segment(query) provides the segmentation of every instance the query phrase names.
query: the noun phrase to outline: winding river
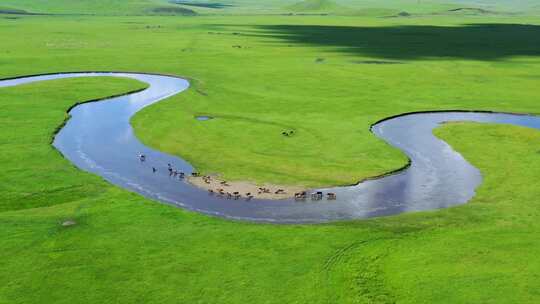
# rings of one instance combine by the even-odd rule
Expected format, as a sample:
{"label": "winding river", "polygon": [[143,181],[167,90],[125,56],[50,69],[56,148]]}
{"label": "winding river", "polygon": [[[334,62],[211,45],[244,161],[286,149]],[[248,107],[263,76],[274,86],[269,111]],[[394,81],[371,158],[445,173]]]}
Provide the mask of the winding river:
{"label": "winding river", "polygon": [[[71,73],[31,76],[0,81],[0,88],[47,80],[80,77],[109,76],[131,78],[150,84],[149,88],[143,91],[96,102],[80,104],[70,111],[71,118],[55,137],[53,145],[68,159],[80,169],[99,175],[114,184],[149,198],[191,210],[225,218],[253,221],[281,223],[314,223],[392,215],[407,212],[438,209],[466,203],[473,197],[482,180],[480,172],[447,144],[433,135],[432,130],[442,123],[452,121],[470,121],[486,123],[503,123],[540,129],[540,116],[497,113],[465,112],[414,113],[383,120],[372,126],[372,133],[403,151],[411,160],[410,167],[395,174],[363,182],[358,185],[314,190],[337,193],[337,199],[333,201],[322,200],[318,201],[272,200],[229,200],[210,195],[204,190],[195,187],[181,179],[170,177],[167,171],[167,163],[186,173],[192,172],[192,166],[183,159],[154,150],[142,144],[135,136],[129,121],[134,114],[145,107],[186,90],[189,86],[188,81],[175,77],[149,74],[127,73],[90,72],[86,73]],[[148,159],[144,162],[138,161],[138,153],[144,153]],[[152,167],[158,171],[153,174]]]}

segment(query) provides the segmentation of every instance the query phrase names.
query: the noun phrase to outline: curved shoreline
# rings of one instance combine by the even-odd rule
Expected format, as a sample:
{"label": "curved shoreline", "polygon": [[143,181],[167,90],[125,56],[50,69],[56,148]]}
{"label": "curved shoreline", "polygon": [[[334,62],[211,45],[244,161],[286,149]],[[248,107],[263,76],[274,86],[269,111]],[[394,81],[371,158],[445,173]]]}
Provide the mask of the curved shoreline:
{"label": "curved shoreline", "polygon": [[[142,108],[186,90],[190,85],[186,79],[161,74],[118,72],[71,72],[59,74],[55,73],[13,77],[0,80],[0,87],[51,79],[96,76],[123,77],[135,79],[149,84],[148,88],[75,104],[68,111],[68,116],[53,138],[53,144],[61,154],[80,169],[99,175],[114,184],[149,198],[191,210],[225,218],[260,222],[283,223],[316,223],[384,216],[408,212],[439,209],[466,203],[474,196],[476,187],[481,183],[481,173],[444,142],[433,135],[431,131],[440,124],[448,121],[469,121],[512,124],[540,129],[540,118],[533,115],[470,110],[410,112],[388,117],[371,124],[369,131],[404,153],[409,160],[405,166],[378,176],[365,178],[354,185],[312,190],[321,193],[322,199],[302,200],[283,199],[279,200],[237,198],[228,199],[211,194],[172,174],[167,174],[167,163],[176,170],[190,174],[194,171],[192,166],[183,159],[154,150],[142,144],[135,136],[129,119]],[[142,163],[135,157],[139,152],[148,155],[148,160]],[[325,194],[337,193],[337,200],[327,200]],[[104,103],[95,101],[109,101]]]}
{"label": "curved shoreline", "polygon": [[[80,105],[90,103],[103,101],[114,98],[119,97],[125,96],[143,91],[148,87],[144,87],[146,88],[137,89],[129,91],[124,93],[111,95],[106,97],[93,99],[85,101],[77,102],[70,106],[66,111],[66,116],[62,123],[54,129],[53,134],[51,137],[50,144],[52,145],[54,141],[56,136],[67,123],[71,117],[70,111],[74,108]],[[0,81],[2,81],[1,78]]]}
{"label": "curved shoreline", "polygon": [[[191,79],[194,80],[193,78],[185,76],[180,75],[163,73],[151,72],[124,71],[114,70],[110,71],[88,70],[81,71],[73,71],[61,72],[41,73],[25,75],[14,76],[2,78],[0,78],[0,82],[9,80],[13,80],[44,76],[67,75],[74,74],[111,74],[110,77],[120,77],[114,75],[123,74],[144,75],[163,76],[170,77],[187,80]],[[118,96],[127,95],[126,93],[122,94],[118,94]],[[96,77],[102,77],[101,75]],[[108,76],[104,75],[102,76]]]}
{"label": "curved shoreline", "polygon": [[399,114],[392,115],[378,120],[370,125],[370,131],[375,126],[386,121],[406,116],[418,114],[428,114],[449,113],[464,113],[487,114],[504,114],[520,116],[536,116],[540,114],[529,113],[513,112],[500,111],[490,110],[468,110],[458,109],[456,110],[434,110],[416,111],[406,112]]}

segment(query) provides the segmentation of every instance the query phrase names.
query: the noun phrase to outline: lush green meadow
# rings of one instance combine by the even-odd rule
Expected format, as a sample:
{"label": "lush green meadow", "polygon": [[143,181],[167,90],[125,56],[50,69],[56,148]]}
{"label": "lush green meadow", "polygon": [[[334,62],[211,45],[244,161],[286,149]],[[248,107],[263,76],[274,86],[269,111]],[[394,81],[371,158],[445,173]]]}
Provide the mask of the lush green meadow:
{"label": "lush green meadow", "polygon": [[[66,119],[65,110],[74,103],[138,89],[145,85],[130,80],[94,78],[53,81],[0,89],[0,160],[3,165],[0,182],[0,303],[486,303],[536,303],[540,296],[539,255],[540,132],[524,128],[462,123],[445,125],[436,132],[483,172],[484,181],[472,203],[444,210],[325,225],[266,225],[226,221],[163,205],[109,185],[98,177],[77,170],[50,145],[52,133]],[[418,16],[391,19],[357,16],[86,16],[82,15],[56,16],[0,15],[0,77],[65,71],[108,70],[165,73],[188,77],[193,85],[188,91],[141,111],[132,122],[139,137],[147,144],[170,153],[181,155],[203,172],[219,172],[226,178],[313,186],[347,184],[403,166],[407,158],[369,133],[370,124],[385,117],[403,112],[448,109],[471,109],[539,113],[540,26],[534,15],[508,15],[428,14]],[[1,1],[0,6],[30,10],[22,1]],[[192,118],[203,113],[218,118],[203,123]],[[294,137],[281,136],[282,130],[296,130]],[[63,227],[65,220],[75,220],[76,226]],[[298,4],[282,2],[279,8]]]}
{"label": "lush green meadow", "polygon": [[263,1],[241,0],[125,0],[2,0],[0,3],[0,11],[23,12],[39,14],[66,15],[76,14],[95,15],[206,15],[241,15],[294,14],[372,16],[391,16],[403,13],[418,15],[442,14],[493,15],[520,14],[540,11],[540,6],[536,0],[383,0],[269,0]]}

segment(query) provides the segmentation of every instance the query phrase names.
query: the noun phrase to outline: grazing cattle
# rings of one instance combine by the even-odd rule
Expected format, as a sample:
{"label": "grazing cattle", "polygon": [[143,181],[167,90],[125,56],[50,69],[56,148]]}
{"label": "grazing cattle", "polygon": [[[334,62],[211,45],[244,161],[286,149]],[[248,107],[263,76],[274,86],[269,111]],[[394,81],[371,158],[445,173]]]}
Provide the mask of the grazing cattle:
{"label": "grazing cattle", "polygon": [[298,200],[305,200],[307,195],[305,191],[303,191],[301,192],[295,193],[295,199]]}
{"label": "grazing cattle", "polygon": [[264,193],[270,193],[270,189],[265,188],[263,187],[259,187],[259,194]]}
{"label": "grazing cattle", "polygon": [[157,171],[155,167],[152,167],[153,174],[154,173]]}
{"label": "grazing cattle", "polygon": [[314,200],[321,200],[323,196],[323,193],[319,191],[320,192],[315,192],[311,194],[311,199]]}

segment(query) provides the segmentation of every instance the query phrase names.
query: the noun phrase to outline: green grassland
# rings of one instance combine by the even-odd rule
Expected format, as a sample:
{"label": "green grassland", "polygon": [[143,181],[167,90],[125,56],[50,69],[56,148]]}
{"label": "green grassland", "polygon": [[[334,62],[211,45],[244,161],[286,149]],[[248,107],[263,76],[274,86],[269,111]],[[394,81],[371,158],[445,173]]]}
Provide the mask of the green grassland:
{"label": "green grassland", "polygon": [[[77,170],[50,146],[51,136],[66,117],[65,110],[74,103],[138,89],[145,85],[130,80],[95,78],[54,81],[0,89],[0,160],[3,165],[0,183],[0,303],[472,303],[538,303],[539,244],[540,132],[530,129],[506,126],[459,123],[445,125],[435,131],[483,172],[484,181],[472,203],[448,209],[367,220],[321,225],[266,225],[226,221],[163,205],[109,185],[98,177]],[[399,18],[379,18],[356,16],[124,16],[120,17],[0,15],[0,32],[7,42],[0,45],[0,77],[65,71],[108,70],[166,73],[188,77],[193,85],[188,91],[143,110],[132,121],[138,136],[149,146],[186,158],[203,172],[220,172],[225,178],[307,185],[347,184],[403,166],[407,158],[369,133],[369,124],[387,116],[416,110],[469,109],[540,113],[539,93],[540,27],[535,16],[450,14],[428,14]],[[1,1],[0,6],[43,12],[55,2]],[[202,113],[217,117],[202,123],[193,117]],[[293,137],[282,137],[281,130],[297,130]],[[278,7],[289,7],[297,2],[283,1]],[[75,226],[61,226],[65,220],[75,220]],[[133,13],[141,8],[130,4]]]}
{"label": "green grassland", "polygon": [[101,0],[1,0],[0,5],[0,11],[14,11],[47,14],[75,15],[79,14],[92,15],[184,15],[189,11],[196,14],[208,15],[299,14],[312,14],[390,16],[403,12],[415,14],[437,14],[446,13],[450,10],[461,8],[475,9],[467,13],[481,14],[500,13],[524,13],[533,11],[540,12],[540,5],[534,0],[387,0],[383,1],[375,0],[274,0],[263,1],[241,0]]}

